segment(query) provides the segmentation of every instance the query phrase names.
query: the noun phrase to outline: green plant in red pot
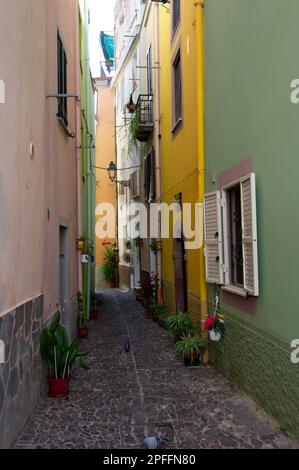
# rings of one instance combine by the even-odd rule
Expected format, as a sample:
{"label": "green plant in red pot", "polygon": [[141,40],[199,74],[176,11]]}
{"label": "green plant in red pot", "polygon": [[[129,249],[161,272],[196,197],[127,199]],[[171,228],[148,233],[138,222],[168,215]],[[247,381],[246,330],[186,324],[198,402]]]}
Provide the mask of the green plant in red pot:
{"label": "green plant in red pot", "polygon": [[57,311],[54,316],[50,327],[43,330],[40,340],[41,354],[43,359],[46,363],[48,368],[48,396],[57,398],[69,396],[69,384],[71,377],[71,370],[75,363],[84,368],[88,368],[81,359],[89,353],[83,352],[79,352],[77,341],[70,342],[68,335],[64,327],[60,324],[61,316],[59,311]]}
{"label": "green plant in red pot", "polygon": [[193,328],[193,323],[188,313],[184,312],[180,312],[174,315],[172,315],[169,319],[168,317],[167,323],[168,329],[173,337],[175,343],[179,341],[182,337],[187,335],[192,332]]}

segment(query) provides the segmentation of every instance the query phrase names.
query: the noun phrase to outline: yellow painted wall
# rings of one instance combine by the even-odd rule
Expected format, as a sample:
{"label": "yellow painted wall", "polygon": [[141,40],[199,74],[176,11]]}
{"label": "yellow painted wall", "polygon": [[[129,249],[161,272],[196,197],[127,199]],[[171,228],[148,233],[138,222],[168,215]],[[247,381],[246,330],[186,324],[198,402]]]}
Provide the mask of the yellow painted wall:
{"label": "yellow painted wall", "polygon": [[[97,127],[96,142],[96,166],[104,168],[107,168],[110,162],[115,160],[115,145],[114,110],[114,98],[113,91],[108,88],[98,88],[98,95]],[[96,177],[99,182],[96,193],[96,205],[103,202],[112,204],[115,208],[116,196],[116,184],[111,182],[106,171],[102,170],[96,170]],[[116,239],[102,239],[96,238],[96,260],[97,270],[96,281],[97,287],[101,287],[102,281],[99,268],[103,263],[103,259],[105,251],[105,246],[110,246]]]}
{"label": "yellow painted wall", "polygon": [[[181,4],[181,21],[173,40],[172,35],[171,15],[161,6],[160,26],[161,74],[161,123],[162,175],[162,198],[164,202],[170,203],[178,193],[182,193],[182,202],[200,202],[199,181],[199,169],[203,155],[203,142],[198,142],[202,135],[203,119],[203,104],[200,98],[203,94],[202,83],[202,69],[197,70],[200,61],[201,65],[201,10],[201,6],[195,6],[193,0],[183,0]],[[181,48],[182,76],[182,84],[183,90],[182,94],[183,122],[181,128],[173,135],[172,130],[173,125],[172,114],[172,59],[175,54],[179,44]],[[199,299],[202,290],[200,286],[200,250],[187,250],[188,268],[188,296],[195,296]],[[174,285],[173,246],[173,241],[172,238],[163,240],[163,279],[168,284]],[[197,312],[200,314],[200,303]]]}

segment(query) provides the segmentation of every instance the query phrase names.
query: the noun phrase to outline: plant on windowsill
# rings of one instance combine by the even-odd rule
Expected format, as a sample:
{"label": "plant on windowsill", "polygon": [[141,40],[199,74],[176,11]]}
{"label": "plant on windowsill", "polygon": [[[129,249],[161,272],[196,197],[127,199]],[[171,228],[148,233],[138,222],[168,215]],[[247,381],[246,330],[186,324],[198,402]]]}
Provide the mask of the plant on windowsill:
{"label": "plant on windowsill", "polygon": [[61,316],[60,312],[58,310],[54,316],[49,328],[45,328],[42,332],[40,339],[41,356],[46,363],[48,368],[48,396],[57,398],[60,397],[65,397],[69,395],[69,385],[71,377],[71,371],[76,362],[77,362],[80,367],[88,369],[81,359],[89,353],[79,352],[77,341],[70,342],[68,335],[64,327],[60,324]]}
{"label": "plant on windowsill", "polygon": [[190,333],[182,337],[180,341],[175,344],[175,350],[181,354],[184,360],[184,364],[188,367],[197,366],[201,363],[202,354],[202,350],[206,347],[208,341],[198,336],[194,336]]}
{"label": "plant on windowsill", "polygon": [[182,337],[183,337],[191,333],[193,329],[193,323],[188,313],[180,312],[176,314],[167,319],[167,328],[172,336],[173,336],[174,340],[175,343],[182,339]]}

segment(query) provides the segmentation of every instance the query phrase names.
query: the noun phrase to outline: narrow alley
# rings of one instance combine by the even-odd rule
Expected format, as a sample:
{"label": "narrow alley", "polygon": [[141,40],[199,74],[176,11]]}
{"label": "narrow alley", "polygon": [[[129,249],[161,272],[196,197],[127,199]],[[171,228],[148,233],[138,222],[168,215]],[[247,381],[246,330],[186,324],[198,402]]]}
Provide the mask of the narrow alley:
{"label": "narrow alley", "polygon": [[[210,365],[187,369],[173,350],[173,341],[167,331],[145,317],[144,308],[129,294],[116,289],[99,291],[103,301],[100,318],[92,324],[88,340],[81,340],[80,347],[90,352],[88,359],[89,370],[76,370],[72,383],[70,396],[66,399],[43,398],[15,444],[16,449],[58,449],[65,448],[122,449],[139,448],[144,438],[153,435],[165,436],[170,440],[166,448],[177,449],[215,448],[293,448],[293,444],[259,408],[256,404]],[[130,337],[131,350],[125,354],[124,343]]]}

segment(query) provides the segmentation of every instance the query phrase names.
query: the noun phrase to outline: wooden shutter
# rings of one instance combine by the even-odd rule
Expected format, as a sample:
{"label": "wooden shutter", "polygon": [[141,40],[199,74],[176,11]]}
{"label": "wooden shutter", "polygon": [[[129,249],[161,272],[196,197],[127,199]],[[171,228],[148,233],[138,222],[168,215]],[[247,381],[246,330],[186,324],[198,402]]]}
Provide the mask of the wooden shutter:
{"label": "wooden shutter", "polygon": [[204,220],[205,250],[206,272],[206,282],[212,283],[223,284],[223,257],[222,234],[221,207],[221,198],[220,191],[209,193],[204,196]]}
{"label": "wooden shutter", "polygon": [[255,174],[251,173],[241,181],[241,195],[242,217],[243,257],[244,287],[252,296],[259,296],[258,275],[258,263],[257,240],[256,202],[256,195]]}
{"label": "wooden shutter", "polygon": [[131,198],[134,198],[139,197],[139,171],[135,171],[135,172],[131,174],[130,179],[130,192]]}

